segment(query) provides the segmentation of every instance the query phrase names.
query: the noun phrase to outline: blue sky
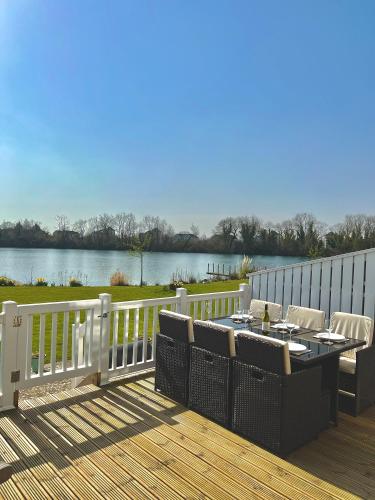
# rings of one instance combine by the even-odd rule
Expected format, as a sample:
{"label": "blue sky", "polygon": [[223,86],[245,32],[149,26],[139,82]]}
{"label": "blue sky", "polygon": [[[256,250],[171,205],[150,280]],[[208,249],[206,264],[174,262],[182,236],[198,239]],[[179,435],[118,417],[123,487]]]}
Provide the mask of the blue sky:
{"label": "blue sky", "polygon": [[256,214],[264,219],[278,221],[308,210],[329,223],[341,220],[346,213],[374,213],[375,154],[375,2],[371,0],[252,1],[164,0],[0,0],[0,123],[1,219],[34,218],[53,227],[55,214],[66,213],[72,220],[105,212],[132,211],[139,217],[146,214],[161,215],[181,231],[195,222],[207,233],[222,216]]}

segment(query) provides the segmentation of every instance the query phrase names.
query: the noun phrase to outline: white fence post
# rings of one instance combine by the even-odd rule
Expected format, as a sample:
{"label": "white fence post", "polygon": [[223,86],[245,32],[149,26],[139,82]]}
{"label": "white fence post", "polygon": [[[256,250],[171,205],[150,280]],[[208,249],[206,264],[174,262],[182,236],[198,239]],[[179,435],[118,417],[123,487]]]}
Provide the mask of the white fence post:
{"label": "white fence post", "polygon": [[248,310],[250,306],[251,294],[250,284],[240,284],[239,287],[241,293],[240,298],[240,309],[243,310]]}
{"label": "white fence post", "polygon": [[[77,367],[80,367],[84,365],[84,348],[86,328],[84,323],[77,325],[73,324],[73,328],[77,328],[77,363]],[[72,388],[78,387],[86,377],[76,377],[72,379]]]}
{"label": "white fence post", "polygon": [[187,290],[184,288],[177,288],[176,291],[176,296],[179,300],[177,303],[177,312],[181,313],[182,314],[186,314],[187,308]]}
{"label": "white fence post", "polygon": [[111,310],[112,295],[110,294],[104,293],[98,295],[101,302],[101,314],[100,333],[99,356],[99,385],[102,385],[108,383],[109,377],[109,360],[110,338]]}
{"label": "white fence post", "polygon": [[18,391],[16,388],[16,384],[19,380],[17,360],[18,328],[19,324],[18,309],[17,303],[13,301],[5,301],[3,304],[3,311],[5,314],[2,331],[1,348],[1,389],[2,395],[1,410],[12,408],[18,405]]}

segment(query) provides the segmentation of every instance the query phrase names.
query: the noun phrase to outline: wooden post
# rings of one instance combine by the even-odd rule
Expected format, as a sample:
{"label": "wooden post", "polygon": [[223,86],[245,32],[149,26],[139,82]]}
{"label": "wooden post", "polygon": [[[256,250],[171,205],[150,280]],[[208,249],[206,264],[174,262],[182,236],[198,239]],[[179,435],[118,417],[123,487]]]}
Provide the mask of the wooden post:
{"label": "wooden post", "polygon": [[187,294],[187,290],[184,288],[177,288],[176,291],[176,296],[179,300],[177,303],[177,311],[182,314],[186,314],[187,308],[187,299],[186,301]]}
{"label": "wooden post", "polygon": [[18,307],[16,302],[12,301],[3,302],[4,321],[2,327],[1,350],[1,390],[2,394],[1,401],[1,411],[8,409],[13,408],[18,406],[18,393],[17,384],[19,377],[17,358],[18,330],[19,323],[18,318]]}
{"label": "wooden post", "polygon": [[109,375],[109,361],[110,335],[111,313],[111,306],[112,298],[111,294],[104,293],[99,295],[99,299],[101,300],[101,314],[100,333],[99,356],[99,385],[103,385],[108,383]]}

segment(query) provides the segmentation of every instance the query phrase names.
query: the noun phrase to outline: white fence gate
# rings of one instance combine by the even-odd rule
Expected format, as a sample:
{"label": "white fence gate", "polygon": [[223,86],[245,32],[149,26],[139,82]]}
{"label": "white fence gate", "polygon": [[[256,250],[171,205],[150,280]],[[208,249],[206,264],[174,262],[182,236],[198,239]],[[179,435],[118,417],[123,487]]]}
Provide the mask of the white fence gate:
{"label": "white fence gate", "polygon": [[375,319],[375,249],[360,251],[322,259],[308,261],[298,264],[256,272],[249,274],[252,297],[282,304],[285,314],[287,307],[291,304],[324,310],[328,319],[335,310],[368,316]]}
{"label": "white fence gate", "polygon": [[237,291],[192,295],[188,295],[185,288],[176,289],[176,295],[172,297],[112,303],[110,294],[101,294],[98,299],[66,302],[19,305],[14,301],[3,302],[3,311],[0,315],[0,411],[17,406],[19,390],[26,389],[64,379],[73,379],[77,382],[88,376],[95,375],[98,383],[102,385],[117,377],[154,367],[155,335],[159,328],[158,313],[162,308],[189,314],[195,318],[207,319],[230,314],[238,307],[245,308],[250,300],[250,286],[244,283]]}

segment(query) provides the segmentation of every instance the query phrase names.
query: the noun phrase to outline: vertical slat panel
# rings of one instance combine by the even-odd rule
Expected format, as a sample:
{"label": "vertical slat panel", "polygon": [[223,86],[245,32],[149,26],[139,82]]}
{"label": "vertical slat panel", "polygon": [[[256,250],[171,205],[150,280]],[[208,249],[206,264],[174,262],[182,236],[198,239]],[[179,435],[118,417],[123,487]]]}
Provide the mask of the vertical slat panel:
{"label": "vertical slat panel", "polygon": [[225,304],[226,306],[226,301],[223,297],[221,300],[221,306],[220,315],[223,316],[221,317],[226,316],[226,309]]}
{"label": "vertical slat panel", "polygon": [[43,376],[44,372],[44,366],[45,344],[45,314],[40,314],[40,322],[39,343],[39,361],[38,372],[39,376]]}
{"label": "vertical slat panel", "polygon": [[205,301],[201,301],[200,304],[200,319],[203,320],[205,319],[205,312],[206,306]]}
{"label": "vertical slat panel", "polygon": [[311,271],[311,290],[310,303],[310,307],[316,309],[320,309],[320,296],[321,274],[321,263],[313,263]]}
{"label": "vertical slat panel", "polygon": [[228,315],[231,315],[232,313],[232,301],[229,297],[227,300],[228,306]]}
{"label": "vertical slat panel", "polygon": [[85,366],[92,366],[93,362],[92,356],[93,336],[94,309],[87,310],[86,318],[85,337],[85,349],[84,353],[85,359]]}
{"label": "vertical slat panel", "polygon": [[268,300],[267,294],[268,290],[268,273],[264,273],[260,275],[260,299],[263,300]]}
{"label": "vertical slat panel", "polygon": [[292,302],[292,286],[293,274],[293,270],[294,269],[290,268],[285,270],[284,283],[284,292],[283,303],[284,317],[286,316],[286,312],[288,307]]}
{"label": "vertical slat panel", "polygon": [[340,309],[342,312],[346,312],[350,313],[352,308],[352,291],[353,269],[353,256],[343,258],[342,275],[342,282],[341,305]]}
{"label": "vertical slat panel", "polygon": [[326,320],[329,320],[331,312],[330,311],[330,300],[331,278],[331,267],[332,261],[325,261],[322,263],[321,286],[321,293],[320,306],[320,310],[325,311],[326,315]]}
{"label": "vertical slat panel", "polygon": [[118,340],[119,319],[119,311],[115,310],[113,314],[113,334],[112,355],[112,369],[115,369],[117,366],[117,360]]}
{"label": "vertical slat panel", "polygon": [[157,319],[158,315],[158,307],[154,305],[153,312],[152,331],[152,360],[155,360],[156,342]]}
{"label": "vertical slat panel", "polygon": [[368,316],[374,319],[375,311],[375,252],[371,252],[366,255],[366,263],[365,286],[364,309],[364,315]]}
{"label": "vertical slat panel", "polygon": [[276,273],[276,285],[275,302],[279,304],[283,304],[284,281],[284,270],[278,270]]}
{"label": "vertical slat panel", "polygon": [[301,303],[300,305],[304,307],[310,307],[310,296],[311,274],[311,265],[305,265],[303,266],[302,267],[302,282],[301,299]]}
{"label": "vertical slat panel", "polygon": [[194,320],[197,319],[197,315],[198,305],[197,301],[194,301],[193,306],[193,318]]}
{"label": "vertical slat panel", "polygon": [[149,308],[147,307],[145,308],[144,309],[144,315],[143,334],[143,362],[147,362],[147,352],[148,332],[148,322]]}
{"label": "vertical slat panel", "polygon": [[134,324],[134,328],[133,347],[133,364],[136,364],[137,362],[138,343],[139,333],[139,309],[138,307],[135,311]]}
{"label": "vertical slat panel", "polygon": [[268,274],[267,294],[267,300],[270,302],[275,302],[275,292],[276,276],[276,272],[271,270]]}
{"label": "vertical slat panel", "polygon": [[123,352],[122,361],[123,361],[122,365],[126,368],[128,360],[127,359],[128,349],[129,329],[129,311],[127,308],[124,312],[124,324],[123,345]]}
{"label": "vertical slat panel", "polygon": [[365,254],[355,255],[354,260],[353,287],[353,294],[352,313],[362,315],[363,313],[364,289],[364,280],[365,258]]}
{"label": "vertical slat panel", "polygon": [[51,373],[54,374],[56,370],[56,349],[57,327],[57,313],[53,313],[52,315],[51,336],[51,354],[50,358],[51,368]]}
{"label": "vertical slat panel", "polygon": [[68,339],[69,319],[69,312],[65,311],[67,312],[64,312],[63,327],[63,336],[62,357],[62,370],[66,372],[67,366],[67,359]]}
{"label": "vertical slat panel", "polygon": [[25,378],[28,379],[31,377],[31,368],[32,350],[33,328],[33,316],[34,315],[30,314],[27,317],[27,345],[26,366],[26,373]]}
{"label": "vertical slat panel", "polygon": [[342,259],[336,259],[332,261],[332,274],[331,289],[331,293],[330,308],[331,314],[337,311],[340,311],[341,307],[341,290],[342,268]]}
{"label": "vertical slat panel", "polygon": [[252,298],[257,299],[259,299],[260,295],[260,275],[258,274],[251,277],[252,289]]}
{"label": "vertical slat panel", "polygon": [[292,304],[295,305],[300,305],[301,295],[301,285],[302,267],[295,267],[297,268],[293,268],[293,281],[292,300]]}
{"label": "vertical slat panel", "polygon": [[220,310],[219,303],[219,299],[216,299],[215,302],[215,308],[214,317],[216,318],[220,317]]}

